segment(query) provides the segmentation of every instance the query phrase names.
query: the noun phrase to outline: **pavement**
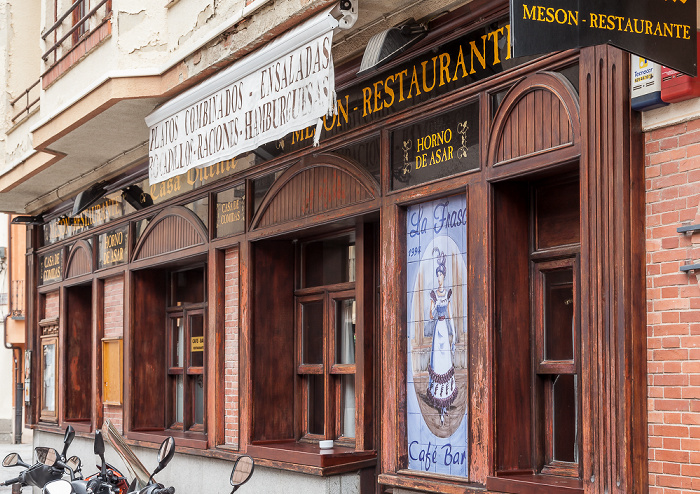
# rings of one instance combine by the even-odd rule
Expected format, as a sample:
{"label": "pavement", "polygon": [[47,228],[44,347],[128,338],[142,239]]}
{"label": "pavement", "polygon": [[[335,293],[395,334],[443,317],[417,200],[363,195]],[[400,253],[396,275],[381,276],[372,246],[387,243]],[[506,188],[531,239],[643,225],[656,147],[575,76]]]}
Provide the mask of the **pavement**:
{"label": "pavement", "polygon": [[[33,463],[33,458],[32,437],[31,432],[24,429],[22,436],[23,444],[0,444],[0,460],[4,459],[7,454],[14,452],[19,453],[24,461],[31,464]],[[7,468],[0,466],[0,482],[4,482],[5,480],[16,477],[18,473],[22,471],[22,467],[9,467]],[[12,493],[11,486],[0,486],[0,493],[5,494]],[[22,494],[32,494],[32,487],[24,487],[21,491]]]}

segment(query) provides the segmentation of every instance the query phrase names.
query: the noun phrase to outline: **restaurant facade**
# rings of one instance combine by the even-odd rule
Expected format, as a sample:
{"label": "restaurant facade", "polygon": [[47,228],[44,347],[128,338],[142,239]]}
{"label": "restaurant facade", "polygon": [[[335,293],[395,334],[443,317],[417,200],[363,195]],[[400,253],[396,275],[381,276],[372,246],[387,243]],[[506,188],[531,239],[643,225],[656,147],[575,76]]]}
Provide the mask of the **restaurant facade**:
{"label": "restaurant facade", "polygon": [[[647,492],[651,478],[647,453],[652,445],[647,376],[651,376],[647,331],[650,313],[644,293],[649,272],[647,167],[654,134],[643,134],[641,115],[630,108],[630,55],[608,45],[513,59],[507,4],[475,1],[425,22],[426,33],[394,60],[361,74],[359,57],[334,66],[328,45],[285,53],[252,72],[262,89],[284,95],[250,110],[236,70],[225,68],[168,101],[149,116],[148,154],[126,172],[82,190],[71,211],[46,212],[43,224],[27,227],[27,320],[31,375],[28,412],[37,443],[55,440],[69,423],[86,439],[109,419],[136,449],[146,451],[173,435],[182,460],[158,478],[184,492],[199,492],[203,472],[220,470],[244,452],[254,457],[257,465],[249,489],[261,492]],[[319,122],[287,132],[287,117],[329,97],[334,110]],[[290,88],[329,67],[335,75]],[[279,128],[280,136],[268,142],[256,138]],[[319,449],[319,440],[333,439],[333,449]],[[291,33],[310,31],[310,24],[302,24]]]}

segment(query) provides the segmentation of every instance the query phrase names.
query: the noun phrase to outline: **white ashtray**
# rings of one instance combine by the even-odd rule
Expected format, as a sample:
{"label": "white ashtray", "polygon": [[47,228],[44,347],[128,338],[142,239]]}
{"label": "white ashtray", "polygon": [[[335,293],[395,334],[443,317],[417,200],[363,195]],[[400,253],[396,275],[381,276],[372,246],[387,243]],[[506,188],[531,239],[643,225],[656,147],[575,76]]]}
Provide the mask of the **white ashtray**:
{"label": "white ashtray", "polygon": [[322,449],[328,449],[333,448],[334,444],[334,441],[332,440],[320,440],[319,443],[319,447]]}

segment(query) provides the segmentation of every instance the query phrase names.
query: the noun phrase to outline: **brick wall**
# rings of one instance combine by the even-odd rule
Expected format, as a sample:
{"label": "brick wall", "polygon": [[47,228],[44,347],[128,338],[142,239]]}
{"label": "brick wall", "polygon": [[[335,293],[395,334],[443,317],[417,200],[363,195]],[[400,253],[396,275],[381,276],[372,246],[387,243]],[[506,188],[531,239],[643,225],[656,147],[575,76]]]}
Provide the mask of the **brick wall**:
{"label": "brick wall", "polygon": [[225,444],[231,446],[238,447],[239,429],[239,405],[238,386],[239,364],[239,254],[238,249],[229,249],[225,255],[225,315],[224,328],[225,332],[224,353],[224,361],[225,376],[224,380],[225,390],[225,415],[224,419],[225,433]]}
{"label": "brick wall", "polygon": [[58,318],[60,313],[59,296],[59,292],[55,291],[45,295],[44,304],[44,314],[43,318],[47,319]]}
{"label": "brick wall", "polygon": [[[123,310],[124,302],[124,280],[123,276],[118,276],[105,280],[104,285],[104,307],[103,311],[104,325],[104,337],[118,337],[123,336],[124,326]],[[109,405],[104,405],[104,420],[109,419],[115,426],[120,433],[123,433],[123,410],[121,406]]]}
{"label": "brick wall", "polygon": [[700,234],[679,234],[676,230],[679,226],[700,223],[700,119],[649,132],[645,135],[646,218],[648,373],[649,482],[651,494],[674,494],[682,492],[700,492],[700,287],[698,283],[700,274],[687,274],[680,271],[680,265],[700,262]]}

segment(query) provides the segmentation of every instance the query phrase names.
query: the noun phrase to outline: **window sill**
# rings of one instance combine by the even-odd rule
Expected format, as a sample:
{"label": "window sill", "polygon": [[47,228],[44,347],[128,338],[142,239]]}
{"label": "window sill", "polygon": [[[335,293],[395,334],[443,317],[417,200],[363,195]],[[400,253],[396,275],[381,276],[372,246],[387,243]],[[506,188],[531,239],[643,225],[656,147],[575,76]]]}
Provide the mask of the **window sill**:
{"label": "window sill", "polygon": [[161,430],[145,432],[135,431],[130,431],[125,435],[127,439],[135,441],[138,446],[143,445],[147,447],[151,445],[160,445],[166,438],[171,436],[175,439],[176,447],[184,447],[203,450],[208,448],[207,438],[205,434],[194,433],[185,433],[168,429],[169,430]]}
{"label": "window sill", "polygon": [[[322,451],[317,444],[302,443],[291,440],[285,441],[267,441],[250,444],[247,448],[246,452],[257,460],[261,459],[273,462],[270,466],[278,466],[285,469],[293,470],[300,469],[323,476],[332,475],[374,466],[376,462],[376,451],[358,451],[352,448],[339,446]],[[283,464],[299,465],[301,468]],[[310,470],[303,467],[311,467]]]}
{"label": "window sill", "polygon": [[465,478],[462,482],[455,477],[449,477],[442,478],[438,475],[430,474],[408,470],[401,470],[396,473],[386,473],[379,475],[378,480],[379,484],[389,487],[443,494],[483,494],[485,491],[482,485],[470,483]]}
{"label": "window sill", "polygon": [[504,492],[514,494],[532,494],[536,493],[557,494],[583,494],[583,482],[577,479],[562,477],[528,474],[516,474],[507,476],[493,477],[487,477],[487,481],[486,486],[489,491]]}

